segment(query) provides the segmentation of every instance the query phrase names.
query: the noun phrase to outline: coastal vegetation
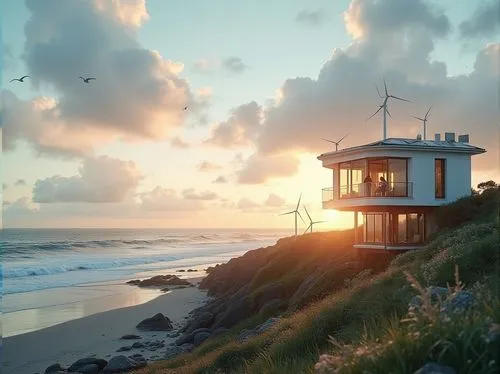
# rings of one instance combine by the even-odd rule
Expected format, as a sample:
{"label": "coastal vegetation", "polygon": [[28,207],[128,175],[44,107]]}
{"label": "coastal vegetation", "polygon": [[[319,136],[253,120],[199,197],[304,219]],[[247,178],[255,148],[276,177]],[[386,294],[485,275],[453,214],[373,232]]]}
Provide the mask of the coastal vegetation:
{"label": "coastal vegetation", "polygon": [[[440,208],[437,217],[439,229],[423,250],[408,252],[398,256],[383,270],[376,266],[358,265],[355,252],[351,247],[353,231],[308,234],[297,238],[284,238],[274,246],[258,249],[211,269],[201,286],[207,289],[213,300],[194,314],[211,313],[210,329],[224,327],[222,334],[210,337],[191,352],[183,354],[167,361],[156,362],[138,372],[142,374],[186,373],[414,373],[421,369],[445,373],[493,373],[499,370],[498,356],[500,348],[499,213],[500,189],[495,183],[485,183],[472,196]],[[274,317],[264,330],[255,327],[261,326]],[[247,333],[258,329],[258,334]]]}

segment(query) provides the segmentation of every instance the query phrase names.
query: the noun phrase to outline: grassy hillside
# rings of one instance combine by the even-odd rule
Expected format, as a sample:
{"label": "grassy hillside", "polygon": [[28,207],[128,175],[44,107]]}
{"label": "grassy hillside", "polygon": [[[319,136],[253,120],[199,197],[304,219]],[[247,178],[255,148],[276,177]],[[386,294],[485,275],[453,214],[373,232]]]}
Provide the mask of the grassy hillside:
{"label": "grassy hillside", "polygon": [[[261,323],[264,317],[256,314],[234,326],[225,334],[208,340],[192,352],[168,361],[156,363],[140,373],[312,373],[317,371],[330,373],[412,373],[427,362],[431,361],[454,367],[457,373],[495,373],[499,368],[497,358],[500,347],[499,256],[499,226],[498,207],[500,189],[494,188],[441,209],[439,223],[442,229],[422,251],[406,253],[397,257],[385,271],[377,273],[359,269],[352,273],[337,270],[346,268],[343,264],[353,261],[352,251],[346,251],[340,239],[348,240],[347,234],[330,233],[307,235],[296,240],[283,240],[276,246],[259,250],[266,259],[253,274],[249,283],[253,298],[257,300],[263,287],[282,282],[297,291],[304,280],[313,273],[324,257],[328,267],[336,269],[323,278],[317,276],[310,295],[294,306],[290,305],[276,325],[262,334],[241,343],[234,341],[240,330]],[[458,297],[462,288],[473,294],[473,307],[463,312],[442,315],[440,308]],[[442,303],[432,304],[424,287],[454,285]],[[215,281],[217,270],[213,270],[211,278],[217,286],[213,295],[223,295],[231,291]],[[419,309],[408,309],[408,302],[419,293],[424,305]],[[224,273],[221,267],[219,277]]]}

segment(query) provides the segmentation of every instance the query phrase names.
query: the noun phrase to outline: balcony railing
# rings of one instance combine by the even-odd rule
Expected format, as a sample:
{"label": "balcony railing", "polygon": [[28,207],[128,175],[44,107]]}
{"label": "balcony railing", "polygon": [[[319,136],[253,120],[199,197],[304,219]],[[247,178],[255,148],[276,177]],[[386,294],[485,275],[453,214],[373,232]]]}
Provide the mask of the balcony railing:
{"label": "balcony railing", "polygon": [[378,183],[372,182],[370,183],[363,183],[341,186],[337,190],[331,187],[322,189],[322,198],[323,202],[329,202],[327,201],[359,198],[383,198],[406,197],[413,197],[413,182],[390,182],[385,185]]}

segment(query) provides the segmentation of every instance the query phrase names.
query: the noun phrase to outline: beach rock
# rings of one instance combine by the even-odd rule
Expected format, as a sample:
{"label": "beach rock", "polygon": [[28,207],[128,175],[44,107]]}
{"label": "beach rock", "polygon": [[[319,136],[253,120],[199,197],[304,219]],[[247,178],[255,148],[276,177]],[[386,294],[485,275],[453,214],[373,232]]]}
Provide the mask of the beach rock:
{"label": "beach rock", "polygon": [[192,333],[188,333],[184,334],[174,342],[178,346],[180,346],[187,343],[192,343],[194,338],[193,334]]}
{"label": "beach rock", "polygon": [[163,292],[167,292],[171,290],[170,288],[166,287],[164,288],[162,288],[161,291]]}
{"label": "beach rock", "polygon": [[83,374],[98,374],[100,369],[99,370],[99,366],[95,364],[89,364],[91,365],[86,365],[81,367],[78,369],[78,373]]}
{"label": "beach rock", "polygon": [[150,331],[169,331],[173,329],[172,323],[168,317],[165,317],[162,313],[158,313],[150,318],[148,318],[142,321],[136,326],[139,330]]}
{"label": "beach rock", "polygon": [[185,270],[184,269],[180,269],[180,270],[177,271],[179,272],[185,272]]}
{"label": "beach rock", "polygon": [[128,334],[129,335],[125,335],[120,338],[122,340],[135,340],[142,339],[142,337],[138,335]]}
{"label": "beach rock", "polygon": [[141,348],[142,348],[146,345],[140,342],[136,342],[132,344],[132,348],[136,349]]}
{"label": "beach rock", "polygon": [[141,280],[131,280],[125,283],[133,285],[139,285],[141,282]]}
{"label": "beach rock", "polygon": [[51,365],[50,366],[46,368],[44,373],[47,374],[52,373],[50,374],[55,373],[59,371],[65,371],[65,369],[61,367],[62,366],[58,363]]}
{"label": "beach rock", "polygon": [[440,365],[436,363],[431,362],[426,364],[422,367],[413,373],[416,374],[456,374],[456,372],[452,367]]}
{"label": "beach rock", "polygon": [[132,346],[124,346],[120,347],[120,348],[115,351],[117,352],[121,352],[128,351],[132,350]]}
{"label": "beach rock", "polygon": [[193,342],[195,347],[199,346],[200,345],[211,336],[210,332],[203,331],[195,334],[194,337]]}
{"label": "beach rock", "polygon": [[191,283],[183,279],[182,279],[175,275],[159,275],[139,282],[139,283],[134,280],[126,283],[137,285],[140,287],[152,287],[175,286],[188,285]]}
{"label": "beach rock", "polygon": [[214,315],[212,313],[208,312],[204,312],[199,315],[191,322],[186,330],[187,333],[190,333],[197,329],[201,328],[205,328],[209,327],[212,323],[214,319]]}
{"label": "beach rock", "polygon": [[147,365],[147,361],[139,359],[132,359],[122,355],[116,356],[112,358],[104,368],[103,371],[105,373],[120,373],[125,372],[144,367]]}
{"label": "beach rock", "polygon": [[82,367],[94,364],[98,366],[100,368],[98,369],[103,369],[108,363],[107,361],[103,359],[87,357],[87,358],[80,359],[75,362],[68,368],[68,372],[78,372]]}
{"label": "beach rock", "polygon": [[188,269],[187,272],[196,272],[197,270],[192,269]]}

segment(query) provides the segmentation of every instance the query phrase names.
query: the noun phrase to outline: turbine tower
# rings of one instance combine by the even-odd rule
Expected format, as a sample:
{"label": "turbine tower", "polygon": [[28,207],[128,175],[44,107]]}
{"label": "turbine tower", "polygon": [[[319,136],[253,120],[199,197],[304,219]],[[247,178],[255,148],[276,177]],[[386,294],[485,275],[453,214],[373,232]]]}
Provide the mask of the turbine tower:
{"label": "turbine tower", "polygon": [[338,151],[338,147],[340,143],[341,143],[343,139],[347,137],[350,134],[348,134],[346,135],[336,142],[334,141],[322,138],[322,140],[324,140],[331,143],[335,144],[335,149],[336,147],[335,151]]}
{"label": "turbine tower", "polygon": [[426,121],[427,123],[429,113],[432,107],[432,104],[427,111],[424,117],[424,118],[417,117],[412,115],[412,117],[423,122],[423,140],[426,140]]}
{"label": "turbine tower", "polygon": [[383,139],[385,140],[387,137],[387,117],[385,116],[389,115],[392,119],[392,117],[389,112],[387,107],[389,98],[392,98],[403,101],[410,102],[410,101],[393,95],[389,94],[386,83],[384,78],[384,82],[385,96],[382,96],[379,91],[377,86],[375,84],[375,87],[379,96],[379,97],[384,99],[382,103],[374,114],[367,119],[367,121],[373,117],[382,109],[384,109],[383,112]]}
{"label": "turbine tower", "polygon": [[313,225],[315,224],[324,223],[328,221],[313,221],[307,210],[306,206],[304,206],[304,209],[309,219],[310,223],[309,225],[304,232],[304,235],[309,229],[312,234],[313,231]]}
{"label": "turbine tower", "polygon": [[295,236],[297,236],[297,214],[301,219],[304,223],[305,223],[299,211],[298,210],[300,205],[301,197],[302,193],[301,193],[296,207],[295,210],[288,212],[280,214],[281,215],[286,215],[294,213],[295,215]]}

